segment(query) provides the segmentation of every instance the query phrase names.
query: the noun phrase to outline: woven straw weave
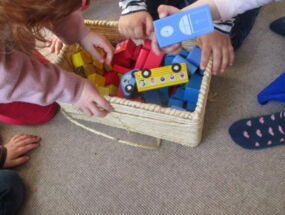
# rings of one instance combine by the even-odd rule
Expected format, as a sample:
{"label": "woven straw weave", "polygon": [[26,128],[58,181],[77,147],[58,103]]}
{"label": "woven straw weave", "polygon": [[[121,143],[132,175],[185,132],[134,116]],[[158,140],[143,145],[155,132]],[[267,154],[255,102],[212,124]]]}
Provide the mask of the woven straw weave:
{"label": "woven straw weave", "polygon": [[[195,146],[199,144],[201,140],[203,127],[205,109],[206,105],[209,88],[211,77],[210,69],[211,69],[212,62],[210,62],[205,72],[202,83],[196,109],[194,112],[181,111],[174,109],[162,107],[158,105],[136,102],[116,97],[105,97],[111,104],[114,108],[116,110],[104,118],[94,117],[88,117],[78,111],[68,104],[61,104],[62,110],[74,119],[90,121],[99,123],[114,127],[122,128],[126,130],[143,134],[189,146]],[[110,21],[98,21],[86,20],[85,24],[93,30],[106,36],[114,45],[125,39],[117,31],[118,22]],[[70,46],[65,46],[62,50],[55,63],[59,65],[67,71],[73,71],[73,67],[71,61],[71,55],[80,49],[79,45],[74,45]],[[188,46],[193,46],[193,42],[189,44],[184,44],[184,48],[191,48]]]}

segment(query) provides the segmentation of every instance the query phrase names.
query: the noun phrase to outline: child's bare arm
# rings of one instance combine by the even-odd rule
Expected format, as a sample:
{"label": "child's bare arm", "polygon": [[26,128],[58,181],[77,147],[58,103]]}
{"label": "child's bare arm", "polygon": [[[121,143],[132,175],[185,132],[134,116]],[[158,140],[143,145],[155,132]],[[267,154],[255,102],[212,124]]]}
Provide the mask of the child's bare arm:
{"label": "child's bare arm", "polygon": [[212,15],[214,19],[214,20],[227,19],[243,13],[248,10],[255,8],[257,8],[268,3],[277,1],[279,0],[199,0],[184,8],[183,10],[186,9],[186,10],[192,8],[205,4],[209,4],[211,9]]}

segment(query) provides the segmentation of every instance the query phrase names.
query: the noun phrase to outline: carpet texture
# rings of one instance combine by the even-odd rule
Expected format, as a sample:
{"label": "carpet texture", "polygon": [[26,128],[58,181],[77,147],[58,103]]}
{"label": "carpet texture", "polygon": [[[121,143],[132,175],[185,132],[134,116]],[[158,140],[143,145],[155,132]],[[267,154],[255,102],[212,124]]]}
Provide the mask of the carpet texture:
{"label": "carpet texture", "polygon": [[[41,147],[35,151],[31,153],[32,158],[30,162],[23,166],[16,169],[23,178],[27,186],[27,198],[19,214],[24,215],[65,215],[124,214],[196,214],[277,215],[285,214],[285,146],[259,151],[249,151],[242,148],[232,142],[227,132],[230,125],[238,119],[266,114],[284,110],[284,104],[272,103],[262,106],[257,103],[256,94],[261,90],[284,70],[285,66],[284,59],[285,39],[271,32],[268,27],[269,23],[285,13],[285,3],[281,2],[264,7],[252,32],[236,55],[235,63],[225,74],[212,78],[210,97],[206,110],[205,123],[202,143],[197,148],[190,148],[165,141],[159,150],[146,150],[131,147],[114,142],[81,129],[67,121],[60,112],[51,122],[41,126],[29,127],[0,125],[1,129],[1,134],[5,140],[17,133],[23,133],[34,134],[42,137]],[[85,12],[85,17],[101,19],[117,19],[119,15],[118,1],[113,0],[95,1],[89,11]],[[155,139],[137,134],[130,134],[122,130],[88,123],[84,123],[117,136],[142,143],[152,143]]]}

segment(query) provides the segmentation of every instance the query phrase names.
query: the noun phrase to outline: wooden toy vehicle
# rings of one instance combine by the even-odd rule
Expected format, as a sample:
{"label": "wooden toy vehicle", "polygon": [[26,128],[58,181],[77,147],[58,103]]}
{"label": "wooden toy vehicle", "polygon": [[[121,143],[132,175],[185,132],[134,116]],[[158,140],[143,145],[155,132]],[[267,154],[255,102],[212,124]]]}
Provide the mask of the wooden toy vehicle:
{"label": "wooden toy vehicle", "polygon": [[156,68],[152,69],[147,69],[136,71],[134,74],[136,81],[137,88],[139,92],[155,89],[170,86],[176,85],[183,84],[188,82],[188,76],[187,67],[185,63],[180,63],[182,64],[174,64],[166,66]]}
{"label": "wooden toy vehicle", "polygon": [[123,93],[126,98],[132,98],[136,91],[137,91],[136,82],[134,74],[139,70],[135,69],[130,71],[129,72],[124,74],[121,79],[120,82]]}

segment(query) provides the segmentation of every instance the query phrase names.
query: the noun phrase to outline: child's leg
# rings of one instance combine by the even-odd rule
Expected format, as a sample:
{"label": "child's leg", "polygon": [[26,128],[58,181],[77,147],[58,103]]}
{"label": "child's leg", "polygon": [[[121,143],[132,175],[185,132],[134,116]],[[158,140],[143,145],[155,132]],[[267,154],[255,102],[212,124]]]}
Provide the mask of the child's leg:
{"label": "child's leg", "polygon": [[[8,124],[19,125],[35,125],[42,124],[50,120],[54,117],[57,112],[58,108],[58,104],[56,103],[55,103],[45,106],[38,105],[24,102],[12,102],[14,103],[0,104],[0,121]],[[33,51],[33,56],[41,62],[45,64],[50,62],[46,58],[37,51]]]}
{"label": "child's leg", "polygon": [[24,196],[24,186],[21,179],[16,172],[15,172],[11,170],[0,170],[0,214],[14,215],[17,211],[23,200]]}
{"label": "child's leg", "polygon": [[231,36],[232,46],[233,44],[234,49],[238,49],[242,44],[243,42],[250,32],[255,22],[257,15],[259,14],[260,8],[255,9],[251,10],[250,10],[242,14],[235,17],[235,23],[233,28],[232,28],[230,36]]}
{"label": "child's leg", "polygon": [[274,32],[284,37],[285,35],[285,17],[281,17],[271,23],[270,25],[270,29]]}
{"label": "child's leg", "polygon": [[236,122],[229,128],[229,132],[233,140],[239,145],[244,148],[249,149],[261,149],[273,146],[281,145],[285,144],[285,112],[279,112],[277,113],[253,118],[243,119]]}
{"label": "child's leg", "polygon": [[0,121],[8,124],[19,125],[35,125],[42,124],[47,122],[53,118],[57,112],[59,106],[55,103],[52,104],[47,106],[42,106],[34,104],[22,102],[14,102],[12,103],[4,104],[0,104]]}

